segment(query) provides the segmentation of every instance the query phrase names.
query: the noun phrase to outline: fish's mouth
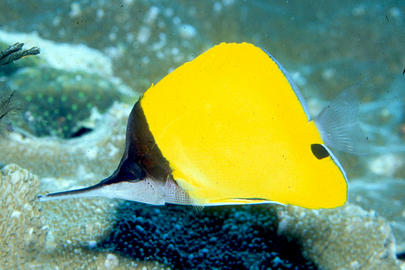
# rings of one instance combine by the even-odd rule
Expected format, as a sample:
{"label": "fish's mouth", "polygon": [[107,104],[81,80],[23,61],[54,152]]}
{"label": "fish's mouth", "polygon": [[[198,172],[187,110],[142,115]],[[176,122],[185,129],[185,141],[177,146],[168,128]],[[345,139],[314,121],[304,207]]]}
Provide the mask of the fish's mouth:
{"label": "fish's mouth", "polygon": [[94,185],[82,188],[70,190],[51,193],[50,193],[43,195],[39,195],[37,196],[37,200],[41,202],[54,200],[58,200],[76,198],[92,197],[96,197],[100,196],[100,190],[102,190],[104,186],[108,185],[112,183],[117,182],[117,172],[114,172],[112,175],[104,179],[98,183]]}

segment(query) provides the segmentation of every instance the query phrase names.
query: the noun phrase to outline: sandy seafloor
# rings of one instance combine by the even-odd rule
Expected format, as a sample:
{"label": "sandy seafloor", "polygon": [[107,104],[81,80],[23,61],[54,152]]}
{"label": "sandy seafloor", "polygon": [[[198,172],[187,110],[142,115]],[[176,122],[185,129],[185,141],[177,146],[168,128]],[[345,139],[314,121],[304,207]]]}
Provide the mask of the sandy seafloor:
{"label": "sandy seafloor", "polygon": [[[405,253],[405,65],[405,1],[351,1],[347,0],[303,1],[228,0],[214,1],[149,1],[143,0],[97,1],[25,1],[1,0],[0,5],[0,50],[15,42],[24,42],[26,47],[37,46],[41,48],[40,57],[29,57],[11,65],[0,67],[1,93],[10,88],[17,92],[21,110],[2,122],[0,137],[0,162],[3,167],[1,182],[0,269],[133,269],[187,268],[317,269],[405,269],[404,263],[394,257]],[[126,116],[141,93],[176,67],[222,41],[229,42],[251,42],[267,50],[278,59],[291,74],[309,105],[313,117],[340,92],[350,88],[358,94],[360,102],[359,122],[369,141],[370,154],[360,156],[336,152],[349,177],[349,204],[340,210],[310,211],[281,206],[228,207],[197,210],[181,207],[153,207],[116,200],[97,199],[42,203],[35,202],[36,195],[44,192],[87,186],[108,175],[115,169],[123,149]]]}

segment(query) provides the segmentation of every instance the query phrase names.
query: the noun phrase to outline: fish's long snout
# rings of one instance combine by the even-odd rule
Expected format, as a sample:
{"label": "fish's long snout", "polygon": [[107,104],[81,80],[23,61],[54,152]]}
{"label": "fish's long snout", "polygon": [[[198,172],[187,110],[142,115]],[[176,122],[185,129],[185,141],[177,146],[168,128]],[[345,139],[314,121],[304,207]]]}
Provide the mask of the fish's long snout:
{"label": "fish's long snout", "polygon": [[100,183],[98,184],[84,188],[65,191],[60,192],[50,193],[43,195],[39,195],[37,196],[37,200],[41,202],[55,200],[70,199],[74,198],[93,197],[100,196],[100,192],[99,191],[102,186]]}
{"label": "fish's long snout", "polygon": [[162,205],[165,203],[164,182],[160,181],[155,181],[148,178],[134,182],[126,181],[110,182],[112,178],[108,178],[95,185],[85,188],[42,195],[37,197],[38,201],[42,202],[46,201],[63,199],[99,197],[123,199],[156,205]]}

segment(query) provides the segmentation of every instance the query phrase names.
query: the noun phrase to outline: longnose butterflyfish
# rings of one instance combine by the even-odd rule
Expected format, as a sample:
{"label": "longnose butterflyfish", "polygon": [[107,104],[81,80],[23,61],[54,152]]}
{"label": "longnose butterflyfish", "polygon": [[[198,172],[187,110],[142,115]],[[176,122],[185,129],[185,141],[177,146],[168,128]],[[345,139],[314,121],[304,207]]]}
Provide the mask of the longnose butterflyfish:
{"label": "longnose butterflyfish", "polygon": [[167,203],[199,206],[270,203],[289,204],[314,209],[340,207],[347,201],[347,176],[331,149],[350,151],[347,126],[339,127],[349,119],[338,115],[347,111],[353,111],[344,94],[339,96],[312,121],[303,97],[287,72],[275,58],[263,49],[247,43],[221,43],[174,70],[156,84],[151,86],[135,104],[130,114],[127,126],[125,150],[117,169],[109,177],[90,187],[38,196],[39,201],[70,198],[98,196],[123,199],[158,205]]}

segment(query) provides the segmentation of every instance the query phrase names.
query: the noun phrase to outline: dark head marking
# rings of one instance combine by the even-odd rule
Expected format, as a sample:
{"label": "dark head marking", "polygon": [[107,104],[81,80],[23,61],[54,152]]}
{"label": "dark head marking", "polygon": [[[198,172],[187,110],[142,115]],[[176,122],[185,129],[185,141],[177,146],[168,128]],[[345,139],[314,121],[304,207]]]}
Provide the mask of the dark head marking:
{"label": "dark head marking", "polygon": [[125,151],[117,169],[111,176],[102,181],[103,184],[111,184],[125,181],[136,182],[144,179],[148,176],[158,180],[164,181],[171,174],[171,170],[167,160],[162,155],[159,148],[156,146],[155,141],[151,133],[139,101],[135,105],[129,117],[128,121],[126,139]]}
{"label": "dark head marking", "polygon": [[329,152],[327,151],[323,145],[319,144],[311,144],[311,150],[314,155],[317,159],[321,159],[325,158],[329,156]]}
{"label": "dark head marking", "polygon": [[146,174],[145,173],[138,164],[133,161],[129,159],[126,159],[121,165],[119,169],[118,175],[118,179],[121,181],[138,181],[144,178],[145,178]]}

